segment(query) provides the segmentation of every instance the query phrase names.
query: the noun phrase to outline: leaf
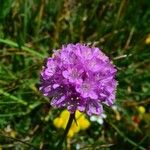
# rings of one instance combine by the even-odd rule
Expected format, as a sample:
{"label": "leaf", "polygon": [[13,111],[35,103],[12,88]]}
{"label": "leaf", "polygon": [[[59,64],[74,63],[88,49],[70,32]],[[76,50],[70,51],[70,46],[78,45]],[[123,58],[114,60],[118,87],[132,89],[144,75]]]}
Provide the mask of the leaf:
{"label": "leaf", "polygon": [[10,12],[13,1],[14,0],[0,0],[0,20],[4,19],[8,14]]}

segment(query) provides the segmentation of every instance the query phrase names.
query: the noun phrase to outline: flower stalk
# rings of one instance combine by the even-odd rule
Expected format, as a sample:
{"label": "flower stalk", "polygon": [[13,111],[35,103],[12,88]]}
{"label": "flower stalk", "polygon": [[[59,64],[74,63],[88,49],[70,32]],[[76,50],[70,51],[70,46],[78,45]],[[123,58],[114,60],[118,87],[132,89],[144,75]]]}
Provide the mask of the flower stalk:
{"label": "flower stalk", "polygon": [[63,135],[59,143],[58,144],[57,149],[61,149],[63,145],[63,143],[65,139],[66,138],[68,133],[73,121],[75,118],[75,112],[71,114],[70,112],[70,116],[66,127]]}

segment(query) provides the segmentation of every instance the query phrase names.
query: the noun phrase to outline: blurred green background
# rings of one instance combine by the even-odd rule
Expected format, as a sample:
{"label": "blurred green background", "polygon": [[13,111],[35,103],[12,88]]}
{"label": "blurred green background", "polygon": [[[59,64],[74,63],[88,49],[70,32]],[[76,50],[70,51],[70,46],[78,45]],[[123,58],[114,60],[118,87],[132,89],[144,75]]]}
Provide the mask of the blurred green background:
{"label": "blurred green background", "polygon": [[133,150],[150,150],[150,58],[150,1],[148,0],[56,0],[0,0],[0,150],[23,150],[36,149],[49,150],[54,149],[56,145],[63,133],[63,130],[57,130],[53,124],[53,120],[60,114],[61,110],[55,110],[50,107],[49,100],[43,96],[38,90],[39,78],[40,72],[45,58],[51,55],[53,49],[60,48],[62,44],[79,42],[93,44],[99,47],[111,58],[118,69],[117,79],[119,83],[117,91],[117,96],[114,110],[105,108],[105,113],[107,117],[104,121],[102,126],[93,121],[88,129],[77,134],[71,139],[71,149],[124,150],[128,149]]}

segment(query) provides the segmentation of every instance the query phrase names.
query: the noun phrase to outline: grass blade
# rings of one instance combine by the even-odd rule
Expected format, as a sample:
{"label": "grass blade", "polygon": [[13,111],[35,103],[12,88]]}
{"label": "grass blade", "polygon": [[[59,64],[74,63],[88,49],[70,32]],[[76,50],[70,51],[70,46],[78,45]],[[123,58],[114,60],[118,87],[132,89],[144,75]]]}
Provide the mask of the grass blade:
{"label": "grass blade", "polygon": [[[33,55],[37,56],[41,58],[45,58],[45,56],[43,54],[39,53],[32,49],[25,46],[21,46],[21,49],[30,53]],[[0,37],[0,43],[2,43],[16,48],[20,48],[20,46],[15,42],[8,39],[1,39]]]}
{"label": "grass blade", "polygon": [[29,104],[27,102],[23,100],[12,95],[8,93],[1,89],[0,90],[0,94],[1,94],[15,101],[16,101],[21,104],[25,105]]}

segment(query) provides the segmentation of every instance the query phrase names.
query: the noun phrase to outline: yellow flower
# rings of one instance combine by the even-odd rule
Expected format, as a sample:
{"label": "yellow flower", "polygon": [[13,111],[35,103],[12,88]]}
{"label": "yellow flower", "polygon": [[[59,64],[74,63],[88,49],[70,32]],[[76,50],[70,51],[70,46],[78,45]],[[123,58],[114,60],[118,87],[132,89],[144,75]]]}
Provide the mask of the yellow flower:
{"label": "yellow flower", "polygon": [[82,118],[79,120],[80,122],[79,126],[80,124],[80,129],[83,130],[87,129],[90,125],[90,122],[84,118]]}
{"label": "yellow flower", "polygon": [[[86,119],[84,114],[78,111],[77,110],[75,114],[76,122],[74,120],[71,126],[67,136],[69,137],[67,138],[71,138],[77,133],[81,130],[85,130],[90,126],[90,122]],[[64,110],[64,112],[63,110],[59,117],[55,118],[53,121],[54,126],[57,128],[61,128],[65,129],[67,125],[68,119],[69,119],[70,113],[68,110]]]}
{"label": "yellow flower", "polygon": [[138,109],[138,110],[140,114],[144,114],[145,112],[145,108],[143,106],[139,106]]}
{"label": "yellow flower", "polygon": [[69,137],[67,138],[72,138],[74,135],[75,134],[73,130],[71,129],[70,129],[67,136]]}
{"label": "yellow flower", "polygon": [[55,118],[53,121],[54,126],[57,128],[61,128],[63,123],[63,122],[62,118]]}
{"label": "yellow flower", "polygon": [[150,44],[150,33],[145,40],[145,44]]}
{"label": "yellow flower", "polygon": [[69,117],[70,113],[66,110],[62,111],[62,113],[60,114],[60,118],[63,120],[62,127],[64,130],[66,128]]}

